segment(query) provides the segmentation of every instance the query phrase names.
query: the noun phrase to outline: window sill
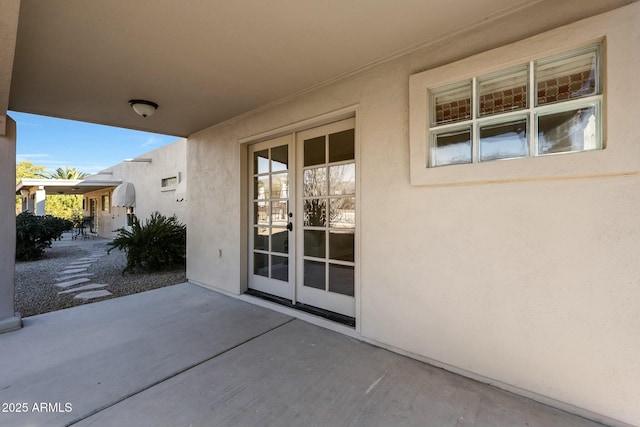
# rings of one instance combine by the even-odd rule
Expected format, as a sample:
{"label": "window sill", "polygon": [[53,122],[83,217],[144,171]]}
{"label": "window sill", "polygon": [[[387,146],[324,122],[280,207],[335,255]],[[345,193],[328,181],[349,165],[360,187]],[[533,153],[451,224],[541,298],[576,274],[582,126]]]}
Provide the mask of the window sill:
{"label": "window sill", "polygon": [[455,186],[530,181],[540,181],[574,179],[578,179],[605,176],[617,176],[632,175],[640,172],[635,168],[621,169],[619,163],[609,161],[615,153],[610,150],[595,150],[583,152],[560,154],[541,157],[537,157],[501,160],[482,163],[453,165],[433,168],[427,168],[423,166],[416,172],[412,167],[411,176],[411,184],[415,186]]}

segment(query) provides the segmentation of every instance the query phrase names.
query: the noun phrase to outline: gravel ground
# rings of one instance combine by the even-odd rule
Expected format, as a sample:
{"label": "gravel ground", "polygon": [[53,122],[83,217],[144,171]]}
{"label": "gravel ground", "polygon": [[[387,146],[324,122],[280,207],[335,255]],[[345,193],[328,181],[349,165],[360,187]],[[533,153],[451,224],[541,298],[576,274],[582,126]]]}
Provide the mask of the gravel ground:
{"label": "gravel ground", "polygon": [[126,265],[126,254],[116,249],[91,264],[86,272],[94,275],[88,276],[91,281],[83,284],[96,283],[110,285],[106,289],[114,295],[86,301],[73,299],[74,294],[57,295],[59,291],[65,290],[53,286],[58,276],[71,263],[96,251],[109,249],[108,239],[92,239],[73,241],[68,233],[61,241],[54,242],[52,246],[45,251],[45,257],[41,260],[25,262],[16,262],[16,311],[26,317],[80,305],[186,282],[186,274],[184,268],[168,271],[153,273],[121,274]]}

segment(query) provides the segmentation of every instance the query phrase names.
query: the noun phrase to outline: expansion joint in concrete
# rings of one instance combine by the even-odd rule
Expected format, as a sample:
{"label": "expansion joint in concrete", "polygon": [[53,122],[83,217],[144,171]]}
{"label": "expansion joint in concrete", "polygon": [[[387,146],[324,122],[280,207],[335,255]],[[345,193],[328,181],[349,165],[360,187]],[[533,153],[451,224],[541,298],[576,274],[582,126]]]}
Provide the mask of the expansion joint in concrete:
{"label": "expansion joint in concrete", "polygon": [[171,379],[196,367],[223,355],[239,347],[265,335],[275,330],[280,328],[297,319],[296,318],[292,318],[267,330],[259,334],[246,339],[228,348],[202,360],[194,363],[152,383],[136,391],[121,397],[113,402],[102,406],[65,425],[65,427],[69,427],[80,422],[121,402],[139,394],[158,385]]}

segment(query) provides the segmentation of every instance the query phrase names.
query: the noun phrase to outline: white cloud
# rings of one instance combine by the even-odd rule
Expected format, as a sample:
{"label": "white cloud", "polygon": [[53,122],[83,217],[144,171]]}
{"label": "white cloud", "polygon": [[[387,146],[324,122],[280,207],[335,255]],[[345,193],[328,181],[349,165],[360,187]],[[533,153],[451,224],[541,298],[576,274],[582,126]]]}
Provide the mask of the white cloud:
{"label": "white cloud", "polygon": [[36,161],[40,159],[50,158],[50,155],[45,153],[30,153],[28,154],[16,154],[16,161],[18,162],[27,161],[31,162]]}
{"label": "white cloud", "polygon": [[154,136],[149,136],[141,143],[141,147],[146,148],[153,148],[157,147],[161,145],[161,139]]}
{"label": "white cloud", "polygon": [[114,165],[107,165],[89,162],[83,162],[70,164],[68,160],[62,160],[55,158],[48,154],[42,153],[29,153],[25,154],[16,154],[16,163],[23,162],[30,162],[36,165],[45,167],[49,171],[54,171],[58,168],[72,167],[82,172],[90,174],[96,173]]}

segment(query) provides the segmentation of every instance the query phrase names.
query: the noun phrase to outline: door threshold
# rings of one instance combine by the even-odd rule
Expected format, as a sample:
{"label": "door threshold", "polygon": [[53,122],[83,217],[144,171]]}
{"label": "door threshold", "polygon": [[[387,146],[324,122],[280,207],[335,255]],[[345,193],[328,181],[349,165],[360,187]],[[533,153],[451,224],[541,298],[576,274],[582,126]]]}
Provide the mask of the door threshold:
{"label": "door threshold", "polygon": [[350,327],[355,328],[356,324],[356,318],[333,312],[316,307],[301,303],[293,304],[290,300],[253,289],[247,289],[246,294],[256,297],[281,305],[288,307],[321,317],[322,317],[331,321],[343,324]]}

